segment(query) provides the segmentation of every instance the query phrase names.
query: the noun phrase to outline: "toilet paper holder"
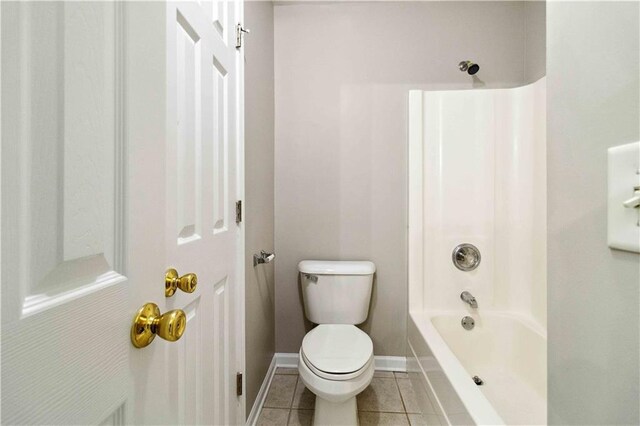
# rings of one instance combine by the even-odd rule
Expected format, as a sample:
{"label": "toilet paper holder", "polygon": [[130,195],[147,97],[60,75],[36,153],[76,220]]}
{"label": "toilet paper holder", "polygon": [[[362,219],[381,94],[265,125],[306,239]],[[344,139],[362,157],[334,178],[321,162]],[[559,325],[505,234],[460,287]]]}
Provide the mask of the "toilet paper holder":
{"label": "toilet paper holder", "polygon": [[269,253],[263,250],[261,250],[260,254],[254,254],[253,257],[253,265],[254,267],[258,265],[259,264],[264,264],[269,263],[275,259],[275,253]]}

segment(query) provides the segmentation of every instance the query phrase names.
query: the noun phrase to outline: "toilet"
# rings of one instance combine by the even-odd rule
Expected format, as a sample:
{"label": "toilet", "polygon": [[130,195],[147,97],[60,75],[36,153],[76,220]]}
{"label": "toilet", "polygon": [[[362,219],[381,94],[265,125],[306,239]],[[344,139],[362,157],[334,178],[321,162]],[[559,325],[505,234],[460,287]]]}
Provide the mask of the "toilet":
{"label": "toilet", "polygon": [[318,325],[305,335],[300,349],[298,366],[300,378],[308,389],[316,395],[316,401],[313,425],[358,425],[356,396],[370,384],[374,373],[373,345],[370,337],[356,326],[367,319],[375,270],[375,265],[368,261],[318,261],[306,260],[299,263],[298,268],[300,273],[305,314],[308,320]]}

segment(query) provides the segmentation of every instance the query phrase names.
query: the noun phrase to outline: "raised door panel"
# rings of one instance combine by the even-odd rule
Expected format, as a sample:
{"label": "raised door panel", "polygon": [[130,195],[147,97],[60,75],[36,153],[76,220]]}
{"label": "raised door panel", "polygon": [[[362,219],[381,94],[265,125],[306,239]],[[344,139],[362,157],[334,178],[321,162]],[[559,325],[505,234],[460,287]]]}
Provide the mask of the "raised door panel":
{"label": "raised door panel", "polygon": [[183,243],[199,237],[202,231],[201,216],[202,142],[202,96],[203,82],[201,56],[202,44],[200,36],[183,15],[178,11],[176,15],[176,110],[176,156],[175,160],[177,224],[178,242]]}
{"label": "raised door panel", "polygon": [[218,36],[224,40],[229,27],[228,20],[229,15],[228,12],[230,4],[228,0],[199,0],[200,7],[201,7]]}
{"label": "raised door panel", "polygon": [[108,423],[122,420],[128,389],[128,342],[126,338],[129,319],[124,261],[124,231],[123,142],[121,137],[119,56],[121,52],[121,7],[112,3],[18,3],[4,2],[2,6],[2,401],[2,421],[8,423]]}
{"label": "raised door panel", "polygon": [[230,330],[230,292],[228,286],[228,279],[226,277],[214,285],[213,292],[213,314],[212,331],[214,344],[212,357],[213,365],[213,373],[216,378],[214,382],[214,399],[213,403],[214,411],[214,424],[230,424],[231,414],[231,398],[234,397],[230,391],[233,386],[233,379],[230,368],[230,351],[231,343],[229,334]]}
{"label": "raised door panel", "polygon": [[205,403],[204,397],[205,393],[204,388],[208,380],[210,367],[205,364],[209,361],[206,356],[206,339],[204,334],[207,328],[206,314],[201,311],[202,294],[182,308],[187,316],[187,327],[188,331],[172,350],[176,353],[177,385],[174,389],[178,392],[176,396],[178,403],[178,424],[212,424],[205,414],[205,406],[210,404]]}
{"label": "raised door panel", "polygon": [[213,11],[212,22],[217,32],[223,40],[225,40],[230,28],[229,21],[228,22],[229,15],[228,11],[230,2],[226,0],[212,0],[213,6]]}
{"label": "raised door panel", "polygon": [[212,164],[213,182],[212,192],[213,196],[212,214],[214,234],[227,231],[229,227],[229,182],[228,171],[229,167],[228,144],[228,74],[225,68],[213,56],[212,61],[212,80],[213,84],[212,91],[212,118],[213,127],[210,135],[213,147],[213,160]]}

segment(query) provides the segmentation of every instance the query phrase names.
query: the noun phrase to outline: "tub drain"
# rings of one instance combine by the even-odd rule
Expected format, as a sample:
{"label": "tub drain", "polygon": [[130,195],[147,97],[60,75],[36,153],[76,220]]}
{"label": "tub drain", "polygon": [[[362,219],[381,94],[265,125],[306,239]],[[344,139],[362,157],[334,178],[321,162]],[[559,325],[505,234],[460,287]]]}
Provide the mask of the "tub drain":
{"label": "tub drain", "polygon": [[479,376],[473,376],[473,380],[475,384],[479,386],[483,385],[484,382],[483,381]]}

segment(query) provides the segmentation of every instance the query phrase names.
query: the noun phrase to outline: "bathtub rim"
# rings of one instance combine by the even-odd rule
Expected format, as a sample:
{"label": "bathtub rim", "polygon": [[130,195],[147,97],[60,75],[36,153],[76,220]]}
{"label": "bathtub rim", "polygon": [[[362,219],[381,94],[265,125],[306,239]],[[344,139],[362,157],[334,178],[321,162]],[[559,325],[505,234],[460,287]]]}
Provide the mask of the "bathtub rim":
{"label": "bathtub rim", "polygon": [[[432,316],[453,314],[453,311],[431,311],[421,312],[409,311],[409,318],[430,350],[445,376],[456,393],[470,416],[477,425],[505,425],[505,422],[490,402],[478,387],[471,379],[467,371],[446,343],[431,321]],[[420,365],[421,373],[426,376],[426,372],[423,369],[418,358],[418,365]],[[424,377],[428,382],[430,378]],[[418,356],[414,352],[413,356]]]}

